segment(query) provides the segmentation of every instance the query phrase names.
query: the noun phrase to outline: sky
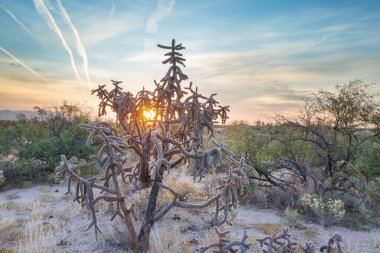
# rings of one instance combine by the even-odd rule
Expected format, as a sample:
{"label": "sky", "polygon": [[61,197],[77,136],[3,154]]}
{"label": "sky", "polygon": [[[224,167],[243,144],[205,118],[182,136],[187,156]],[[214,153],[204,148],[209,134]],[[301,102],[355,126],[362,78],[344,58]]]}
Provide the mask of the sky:
{"label": "sky", "polygon": [[269,121],[277,114],[294,115],[301,109],[306,99],[319,90],[332,90],[336,84],[344,84],[351,80],[361,79],[368,83],[380,83],[380,1],[326,1],[218,0],[213,1],[199,0],[140,0],[0,0],[0,109],[23,110],[32,110],[34,106],[58,104],[65,100],[71,103],[93,107],[95,112],[99,100],[91,94],[91,90],[102,84],[110,84],[110,79],[123,81],[123,89],[134,93],[143,88],[154,88],[154,79],[159,80],[166,74],[167,65],[162,65],[165,51],[155,46],[159,44],[170,45],[173,38],[187,48],[183,52],[187,62],[183,72],[189,76],[189,80],[182,82],[183,87],[192,81],[203,95],[218,93],[217,99],[220,103],[231,107],[230,120]]}

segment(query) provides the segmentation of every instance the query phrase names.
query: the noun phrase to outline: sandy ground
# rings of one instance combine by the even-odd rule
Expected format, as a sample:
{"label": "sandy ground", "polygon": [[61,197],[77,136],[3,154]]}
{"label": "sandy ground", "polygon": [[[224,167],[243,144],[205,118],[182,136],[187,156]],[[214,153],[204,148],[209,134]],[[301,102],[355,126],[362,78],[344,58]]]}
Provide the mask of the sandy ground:
{"label": "sandy ground", "polygon": [[[121,252],[125,252],[126,235],[123,231],[124,227],[119,219],[109,223],[110,216],[105,205],[101,206],[97,214],[99,225],[103,233],[96,242],[93,229],[85,231],[90,222],[90,217],[86,209],[73,202],[71,195],[65,196],[66,187],[45,185],[26,189],[17,189],[4,192],[0,192],[0,202],[3,222],[0,221],[0,252]],[[215,241],[215,234],[208,224],[212,219],[213,210],[191,211],[174,209],[154,226],[151,237],[152,252],[197,252],[197,248]],[[299,228],[289,228],[294,240],[303,244],[307,241],[320,245],[326,242],[328,238],[336,232],[343,236],[345,252],[380,252],[380,229],[373,230],[368,232],[360,231],[354,231],[341,227],[333,227],[325,228],[316,224],[305,223]],[[256,239],[288,227],[280,212],[274,210],[251,207],[240,207],[234,221],[234,226],[226,226],[221,229],[230,229],[232,238],[240,239],[244,230],[248,231],[249,241],[252,245],[250,252],[261,252]],[[26,239],[32,230],[36,235]],[[8,223],[4,222],[5,217],[10,221]],[[139,222],[136,222],[136,227],[139,228]]]}

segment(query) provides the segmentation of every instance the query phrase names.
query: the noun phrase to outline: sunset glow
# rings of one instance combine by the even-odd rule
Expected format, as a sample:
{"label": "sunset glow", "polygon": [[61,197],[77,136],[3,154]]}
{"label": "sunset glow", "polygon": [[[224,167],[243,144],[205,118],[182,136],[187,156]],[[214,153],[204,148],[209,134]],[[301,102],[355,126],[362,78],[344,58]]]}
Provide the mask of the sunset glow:
{"label": "sunset glow", "polygon": [[154,120],[154,119],[156,115],[156,113],[154,109],[146,109],[143,111],[143,115],[146,120]]}
{"label": "sunset glow", "polygon": [[187,48],[183,52],[187,67],[182,70],[190,77],[182,85],[187,88],[191,80],[202,94],[218,93],[219,101],[223,104],[231,106],[230,120],[268,121],[278,113],[297,113],[302,107],[305,100],[321,89],[332,90],[336,84],[342,84],[355,79],[361,79],[369,83],[380,83],[380,28],[379,24],[380,8],[379,1],[215,1],[178,1],[170,0],[128,1],[114,1],[22,0],[16,1],[0,0],[0,110],[32,110],[36,106],[58,104],[65,100],[71,103],[88,105],[96,111],[98,100],[90,91],[104,84],[110,85],[110,79],[123,81],[122,87],[132,93],[139,91],[143,86],[149,89],[155,87],[153,80],[161,80],[167,68],[160,63],[166,58],[156,44],[164,44],[174,38]]}

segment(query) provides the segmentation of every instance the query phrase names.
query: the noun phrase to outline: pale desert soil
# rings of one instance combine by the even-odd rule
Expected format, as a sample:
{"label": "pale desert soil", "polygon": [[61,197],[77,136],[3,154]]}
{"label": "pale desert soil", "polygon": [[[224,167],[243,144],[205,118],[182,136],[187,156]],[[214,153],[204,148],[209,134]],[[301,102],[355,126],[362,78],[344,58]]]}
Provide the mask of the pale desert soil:
{"label": "pale desert soil", "polygon": [[[101,207],[98,213],[98,221],[103,233],[96,242],[93,229],[84,232],[90,222],[90,217],[87,211],[78,204],[72,202],[72,197],[64,195],[66,188],[61,186],[51,186],[47,185],[24,189],[12,190],[0,193],[0,205],[2,205],[2,218],[6,217],[11,220],[7,226],[0,227],[0,250],[10,249],[21,252],[31,252],[35,248],[42,249],[33,252],[125,252],[122,241],[125,234],[116,232],[115,226],[120,230],[124,229],[120,221],[109,222],[110,214],[107,213],[107,206]],[[216,241],[213,230],[208,225],[212,218],[213,209],[198,212],[175,209],[155,225],[151,238],[152,252],[196,252],[196,249],[208,243]],[[318,245],[325,243],[330,236],[337,232],[343,236],[345,252],[380,252],[380,229],[374,229],[368,232],[360,231],[354,231],[341,227],[333,227],[325,228],[316,224],[304,223],[302,228],[290,228],[291,233],[295,240],[301,243],[310,241]],[[250,252],[260,252],[256,239],[264,237],[266,233],[270,233],[287,227],[286,221],[279,211],[252,207],[240,207],[235,219],[233,228],[227,225],[224,229],[230,229],[233,238],[240,239],[245,228],[249,237],[249,241],[253,244]],[[41,229],[40,235],[30,240],[25,240],[25,236],[29,233],[30,227]],[[122,239],[115,239],[117,234]],[[23,249],[28,246],[28,250]]]}

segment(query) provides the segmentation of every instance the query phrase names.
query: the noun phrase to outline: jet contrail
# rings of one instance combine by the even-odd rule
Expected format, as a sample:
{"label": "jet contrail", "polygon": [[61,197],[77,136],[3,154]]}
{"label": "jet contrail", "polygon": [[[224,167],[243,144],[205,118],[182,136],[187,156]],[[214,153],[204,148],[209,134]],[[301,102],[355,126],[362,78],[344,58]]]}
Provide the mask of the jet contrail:
{"label": "jet contrail", "polygon": [[83,67],[85,72],[86,78],[88,83],[90,83],[90,79],[88,69],[88,60],[86,52],[84,47],[80,39],[79,34],[76,28],[72,22],[70,17],[66,11],[60,0],[57,0],[57,5],[64,19],[69,25],[71,29],[75,36],[76,40],[76,46],[78,54],[82,57],[83,61]]}
{"label": "jet contrail", "polygon": [[[62,32],[61,31],[57,25],[52,15],[46,6],[44,2],[44,0],[33,0],[35,6],[38,13],[45,19],[47,23],[51,28],[58,36],[60,39],[65,50],[68,52],[70,59],[71,64],[75,74],[77,78],[80,82],[82,84],[82,80],[81,79],[78,72],[73,56],[72,52],[63,36]],[[83,89],[83,85],[82,85],[82,89]]]}
{"label": "jet contrail", "polygon": [[0,50],[10,57],[26,69],[31,72],[34,76],[43,81],[43,82],[48,84],[51,88],[55,89],[51,84],[37,73],[35,71],[25,64],[20,60],[9,52],[0,46]]}
{"label": "jet contrail", "polygon": [[115,1],[113,0],[112,1],[112,5],[110,13],[110,15],[111,21],[115,13],[116,9]]}
{"label": "jet contrail", "polygon": [[18,24],[27,32],[32,36],[33,36],[33,34],[19,19],[9,10],[3,6],[0,6],[3,10],[5,12]]}
{"label": "jet contrail", "polygon": [[160,21],[170,14],[175,3],[175,0],[158,0],[157,2],[157,6],[153,13],[150,16],[146,24],[145,32],[148,33],[156,33],[157,29],[158,29],[158,25]]}

